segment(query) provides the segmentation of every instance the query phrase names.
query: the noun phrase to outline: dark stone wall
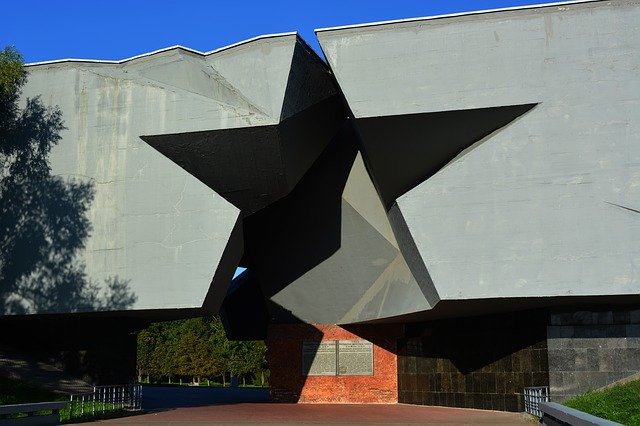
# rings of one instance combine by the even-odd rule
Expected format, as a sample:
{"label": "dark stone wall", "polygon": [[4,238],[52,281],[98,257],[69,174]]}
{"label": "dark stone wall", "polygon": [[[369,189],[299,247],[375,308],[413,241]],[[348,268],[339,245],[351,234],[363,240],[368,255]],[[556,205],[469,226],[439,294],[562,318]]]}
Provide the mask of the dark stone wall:
{"label": "dark stone wall", "polygon": [[588,310],[554,313],[550,315],[550,325],[547,330],[548,340],[549,372],[551,401],[561,402],[581,393],[602,387],[634,374],[640,372],[640,309],[626,309],[618,308],[606,310]]}
{"label": "dark stone wall", "polygon": [[36,359],[56,366],[61,369],[71,378],[81,379],[93,385],[126,384],[136,382],[136,356],[137,340],[135,331],[143,327],[146,323],[127,318],[121,318],[75,315],[57,315],[50,317],[40,316],[5,318],[0,322],[0,346],[9,349],[17,355],[23,354],[26,359]]}
{"label": "dark stone wall", "polygon": [[525,387],[547,386],[549,382],[546,337],[546,316],[516,314],[504,316],[475,318],[466,320],[407,326],[407,337],[399,342],[398,363],[398,384],[399,402],[403,403],[486,409],[506,411],[524,411],[523,394]]}

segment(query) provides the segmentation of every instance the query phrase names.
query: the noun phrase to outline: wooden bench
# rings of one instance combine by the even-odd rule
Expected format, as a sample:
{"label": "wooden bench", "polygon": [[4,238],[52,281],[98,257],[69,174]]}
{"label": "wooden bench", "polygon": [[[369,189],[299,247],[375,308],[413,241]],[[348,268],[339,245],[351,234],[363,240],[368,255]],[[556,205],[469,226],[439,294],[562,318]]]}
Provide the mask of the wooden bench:
{"label": "wooden bench", "polygon": [[[27,426],[38,425],[56,425],[60,424],[59,411],[67,406],[68,402],[64,401],[59,401],[55,402],[47,402],[20,404],[4,405],[0,405],[0,426],[17,425],[23,425]],[[27,417],[12,418],[8,416],[19,413],[26,413]],[[49,411],[53,412],[51,414],[39,415],[36,412],[43,411]]]}

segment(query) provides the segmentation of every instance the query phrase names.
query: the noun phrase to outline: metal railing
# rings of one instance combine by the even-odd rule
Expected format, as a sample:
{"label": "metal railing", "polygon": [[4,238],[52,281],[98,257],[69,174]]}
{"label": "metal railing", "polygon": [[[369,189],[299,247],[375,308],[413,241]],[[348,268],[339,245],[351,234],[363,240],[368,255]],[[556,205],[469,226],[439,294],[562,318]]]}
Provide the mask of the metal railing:
{"label": "metal railing", "polygon": [[95,386],[92,392],[76,394],[71,394],[69,404],[70,418],[76,418],[99,415],[120,410],[132,411],[141,409],[142,391],[142,385],[136,384],[120,385]]}
{"label": "metal railing", "polygon": [[542,387],[532,387],[524,388],[524,404],[525,412],[533,415],[538,417],[542,417],[543,413],[539,406],[539,402],[549,402],[549,386],[544,386]]}

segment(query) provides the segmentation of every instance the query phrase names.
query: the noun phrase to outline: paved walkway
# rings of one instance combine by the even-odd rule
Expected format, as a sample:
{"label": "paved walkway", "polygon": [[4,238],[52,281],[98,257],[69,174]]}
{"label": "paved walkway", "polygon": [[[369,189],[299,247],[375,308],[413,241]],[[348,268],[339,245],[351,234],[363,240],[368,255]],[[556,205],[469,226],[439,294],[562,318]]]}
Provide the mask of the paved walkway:
{"label": "paved walkway", "polygon": [[115,424],[149,424],[160,425],[207,424],[296,425],[312,424],[316,426],[321,425],[356,425],[360,424],[375,425],[475,425],[479,424],[496,425],[532,425],[536,423],[532,418],[520,413],[508,413],[491,411],[418,406],[402,404],[377,405],[311,404],[240,403],[236,404],[223,404],[195,407],[185,407],[158,411],[136,416],[101,421],[96,423]]}
{"label": "paved walkway", "polygon": [[60,393],[80,393],[92,391],[93,387],[89,384],[76,378],[71,377],[60,369],[54,366],[5,346],[0,347],[0,375],[8,378],[22,381],[44,389]]}
{"label": "paved walkway", "polygon": [[249,403],[266,403],[269,399],[269,388],[249,388],[237,387],[233,388],[199,387],[187,387],[143,385],[142,394],[142,405],[145,410],[150,411],[157,411],[161,410],[222,404]]}

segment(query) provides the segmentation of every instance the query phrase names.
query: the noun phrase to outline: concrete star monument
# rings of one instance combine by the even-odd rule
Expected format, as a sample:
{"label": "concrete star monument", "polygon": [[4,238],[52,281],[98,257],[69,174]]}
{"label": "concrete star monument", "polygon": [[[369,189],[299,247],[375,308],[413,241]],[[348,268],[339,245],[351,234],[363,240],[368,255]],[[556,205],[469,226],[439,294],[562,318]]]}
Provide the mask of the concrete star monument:
{"label": "concrete star monument", "polygon": [[[404,402],[518,411],[523,407],[524,387],[548,387],[555,401],[639,371],[640,311],[640,153],[638,0],[575,2],[322,29],[316,31],[326,62],[295,33],[263,36],[205,53],[178,46],[120,61],[63,60],[30,65],[24,97],[42,96],[44,103],[60,106],[67,129],[50,157],[54,174],[92,183],[96,193],[89,214],[93,230],[81,255],[89,280],[100,283],[115,275],[127,282],[137,301],[124,310],[82,314],[85,320],[158,320],[220,313],[230,336],[237,339],[268,339],[273,400],[315,402]],[[45,318],[78,318],[62,309]],[[248,269],[231,281],[238,265]],[[605,351],[600,338],[618,352]],[[45,321],[40,311],[29,318]]]}

